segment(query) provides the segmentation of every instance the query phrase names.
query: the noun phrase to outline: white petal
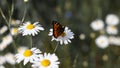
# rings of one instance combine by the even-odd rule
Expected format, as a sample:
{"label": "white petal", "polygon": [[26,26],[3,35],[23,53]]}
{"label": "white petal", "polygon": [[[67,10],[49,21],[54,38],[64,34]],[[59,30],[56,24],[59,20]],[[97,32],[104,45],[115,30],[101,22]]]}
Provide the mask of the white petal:
{"label": "white petal", "polygon": [[38,48],[37,50],[36,48],[35,53],[41,53],[41,52]]}
{"label": "white petal", "polygon": [[34,47],[30,50],[33,51],[37,49],[37,48]]}
{"label": "white petal", "polygon": [[61,46],[63,43],[63,41],[61,39],[60,42]]}
{"label": "white petal", "polygon": [[18,63],[19,63],[25,58],[20,57],[22,58],[19,58],[15,61]]}
{"label": "white petal", "polygon": [[64,44],[68,44],[67,40],[64,40]]}
{"label": "white petal", "polygon": [[25,58],[24,61],[24,65],[25,65],[29,62],[29,58]]}
{"label": "white petal", "polygon": [[44,28],[42,27],[38,27],[39,30],[44,30]]}

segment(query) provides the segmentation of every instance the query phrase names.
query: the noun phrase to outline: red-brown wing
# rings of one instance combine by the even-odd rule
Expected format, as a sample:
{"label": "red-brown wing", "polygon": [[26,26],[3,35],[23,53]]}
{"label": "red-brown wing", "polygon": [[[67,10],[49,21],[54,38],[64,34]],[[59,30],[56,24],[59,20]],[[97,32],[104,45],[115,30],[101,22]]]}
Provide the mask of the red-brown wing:
{"label": "red-brown wing", "polygon": [[57,21],[53,21],[53,36],[56,38],[61,35],[64,31],[64,27],[59,23]]}

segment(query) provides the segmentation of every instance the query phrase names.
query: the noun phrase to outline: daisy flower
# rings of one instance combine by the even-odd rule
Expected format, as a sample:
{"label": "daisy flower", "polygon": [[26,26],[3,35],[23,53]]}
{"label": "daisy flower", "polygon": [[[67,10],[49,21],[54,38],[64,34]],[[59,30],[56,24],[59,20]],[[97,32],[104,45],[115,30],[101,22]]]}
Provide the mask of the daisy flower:
{"label": "daisy flower", "polygon": [[0,30],[0,34],[1,34],[5,33],[8,29],[8,27],[7,26],[3,26]]}
{"label": "daisy flower", "polygon": [[27,23],[23,23],[23,25],[18,28],[18,30],[21,34],[22,33],[23,36],[28,35],[32,35],[34,36],[39,33],[37,32],[40,32],[40,30],[44,30],[43,26],[42,28],[41,26],[38,21],[37,23],[36,21],[33,25],[31,22],[25,22]]}
{"label": "daisy flower", "polygon": [[70,39],[73,39],[74,38],[73,34],[74,35],[73,31],[72,33],[70,29],[67,28],[69,27],[65,27],[65,29],[63,33],[59,36],[56,38],[53,36],[53,29],[50,29],[50,31],[48,35],[51,36],[52,36],[52,40],[51,41],[55,40],[60,42],[61,46],[63,44],[68,44],[69,41],[71,43]]}
{"label": "daisy flower", "polygon": [[18,25],[22,22],[19,20],[15,20],[13,18],[10,24],[14,26]]}
{"label": "daisy flower", "polygon": [[94,21],[90,24],[90,25],[92,29],[96,31],[101,30],[104,28],[104,22],[102,20],[98,19]]}
{"label": "daisy flower", "polygon": [[109,25],[117,25],[119,23],[119,19],[117,15],[113,14],[108,14],[110,15],[107,15],[106,19],[106,23]]}
{"label": "daisy flower", "polygon": [[12,35],[17,35],[18,33],[18,29],[16,28],[11,28],[11,30],[10,30]]}
{"label": "daisy flower", "polygon": [[109,41],[107,37],[103,35],[102,35],[98,37],[97,37],[95,41],[97,46],[104,49],[105,47],[106,49],[109,45]]}
{"label": "daisy flower", "polygon": [[9,33],[7,36],[3,37],[2,42],[3,43],[6,45],[9,45],[11,42],[12,44],[13,38]]}
{"label": "daisy flower", "polygon": [[109,39],[110,44],[120,46],[120,37],[110,36]]}
{"label": "daisy flower", "polygon": [[5,54],[6,63],[7,62],[12,65],[13,65],[17,62],[15,62],[15,58],[14,54],[10,53],[9,53]]}
{"label": "daisy flower", "polygon": [[40,56],[41,51],[39,49],[35,48],[31,48],[31,49],[24,50],[24,51],[19,53],[15,55],[16,59],[17,59],[16,62],[19,63],[23,60],[24,60],[23,64],[25,65],[29,62],[32,62],[38,59],[39,58],[37,58],[39,54]]}
{"label": "daisy flower", "polygon": [[29,48],[25,46],[21,46],[17,48],[17,52],[20,53],[21,53],[28,49]]}
{"label": "daisy flower", "polygon": [[0,51],[2,51],[9,45],[4,44],[2,41],[0,44]]}
{"label": "daisy flower", "polygon": [[118,30],[116,26],[107,26],[106,31],[108,34],[114,35],[118,34]]}
{"label": "daisy flower", "polygon": [[43,55],[39,56],[39,60],[33,62],[32,68],[33,67],[34,68],[59,68],[59,66],[57,66],[61,63],[59,62],[58,61],[58,57],[54,54],[47,53],[49,54],[45,53]]}
{"label": "daisy flower", "polygon": [[5,64],[6,60],[4,56],[0,55],[0,65],[1,65]]}
{"label": "daisy flower", "polygon": [[28,2],[28,0],[24,0],[24,2]]}

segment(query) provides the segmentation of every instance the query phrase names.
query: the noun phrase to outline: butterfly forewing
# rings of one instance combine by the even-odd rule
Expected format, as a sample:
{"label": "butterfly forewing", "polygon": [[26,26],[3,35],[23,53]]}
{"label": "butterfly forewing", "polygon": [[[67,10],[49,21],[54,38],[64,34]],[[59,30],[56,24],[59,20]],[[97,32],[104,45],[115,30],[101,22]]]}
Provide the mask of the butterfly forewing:
{"label": "butterfly forewing", "polygon": [[53,36],[56,38],[61,35],[64,31],[64,27],[59,23],[56,21],[54,21],[52,22],[53,26]]}

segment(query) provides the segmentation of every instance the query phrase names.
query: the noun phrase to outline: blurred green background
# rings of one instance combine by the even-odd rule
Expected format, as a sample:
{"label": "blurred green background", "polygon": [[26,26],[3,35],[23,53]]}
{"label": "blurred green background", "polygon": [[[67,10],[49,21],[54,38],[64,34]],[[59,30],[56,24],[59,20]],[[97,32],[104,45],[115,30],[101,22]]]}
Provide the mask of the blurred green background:
{"label": "blurred green background", "polygon": [[[71,40],[73,42],[66,45],[59,45],[55,53],[59,58],[60,64],[60,68],[120,68],[120,46],[110,46],[105,49],[98,48],[94,43],[95,39],[91,38],[90,35],[93,31],[94,32],[90,27],[90,23],[94,20],[99,18],[103,20],[104,22],[106,15],[107,15],[112,13],[117,15],[120,16],[120,0],[28,0],[28,2],[24,2],[23,0],[0,0],[0,7],[8,20],[9,18],[10,12],[12,4],[14,5],[13,16],[12,14],[12,19],[21,20],[22,20],[25,11],[25,15],[24,22],[29,21],[34,22],[39,21],[41,25],[45,28],[45,31],[40,32],[39,34],[34,37],[32,37],[33,39],[33,46],[37,47],[38,48],[42,51],[44,52],[53,53],[54,49],[57,44],[57,42],[55,41],[51,41],[51,37],[48,36],[49,30],[51,27],[52,29],[52,25],[51,21],[53,20],[56,20],[65,26],[68,26],[75,35],[74,36],[75,38]],[[29,37],[28,37],[20,34],[15,37],[14,37],[16,45],[16,47],[23,46],[28,46],[29,48],[30,42]],[[13,46],[12,45],[14,44],[9,44],[12,46],[8,46],[5,50],[0,52],[1,54],[2,55],[3,55],[8,52],[16,53],[15,52],[15,50]],[[2,16],[1,14],[0,16],[0,27],[4,26],[2,25],[7,25],[5,21]],[[80,39],[80,35],[83,34],[85,35],[85,39],[83,40]],[[9,31],[3,35],[0,36],[1,40],[2,38],[2,36],[6,35]],[[16,68],[20,68],[18,67],[16,66]],[[10,68],[12,67],[8,67],[6,68]],[[118,35],[119,36],[120,32]]]}

